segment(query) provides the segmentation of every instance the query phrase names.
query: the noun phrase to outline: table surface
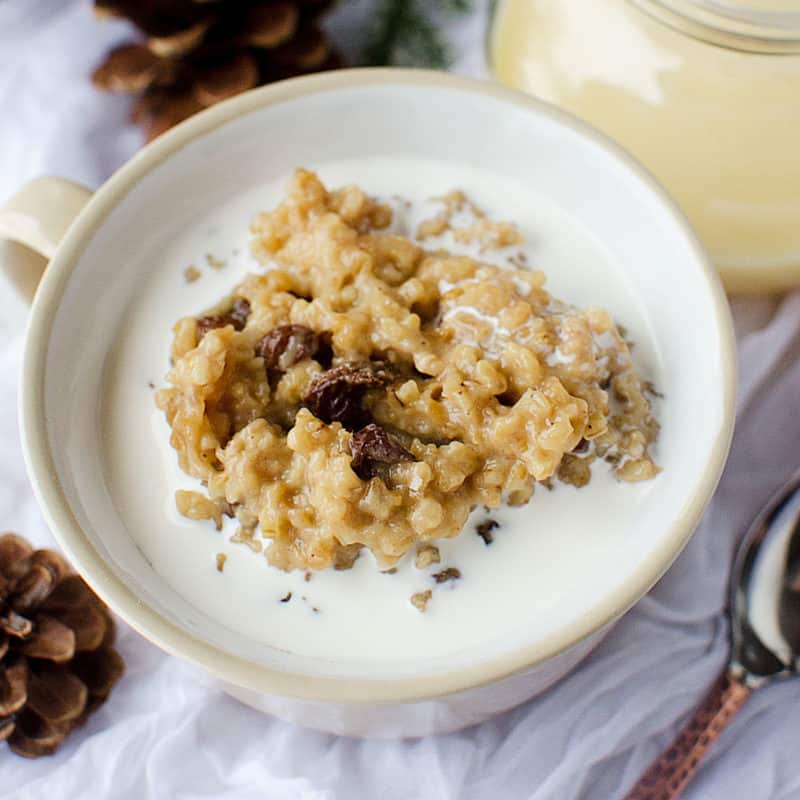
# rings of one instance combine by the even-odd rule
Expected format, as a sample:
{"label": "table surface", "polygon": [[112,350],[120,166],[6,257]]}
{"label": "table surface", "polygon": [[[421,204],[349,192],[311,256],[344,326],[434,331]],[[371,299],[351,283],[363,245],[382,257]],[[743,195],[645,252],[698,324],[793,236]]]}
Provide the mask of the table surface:
{"label": "table surface", "polygon": [[[4,753],[0,758],[0,798],[255,798],[315,800],[493,798],[502,793],[503,800],[610,800],[621,795],[666,743],[726,662],[727,626],[723,612],[728,566],[736,541],[762,503],[798,463],[800,434],[800,295],[734,301],[740,357],[738,425],[731,457],[719,488],[695,537],[667,575],[624,619],[580,668],[542,697],[482,725],[452,735],[405,742],[352,740],[311,732],[262,715],[231,700],[202,672],[166,655],[121,624],[119,644],[128,664],[127,674],[106,705],[51,758],[29,761]],[[31,177],[55,173],[95,187],[140,146],[139,133],[127,124],[128,100],[94,92],[86,76],[106,48],[126,35],[124,24],[95,22],[88,0],[4,0],[0,5],[0,203]],[[800,729],[794,718],[800,697],[800,681],[788,681],[757,693],[717,743],[685,797],[774,800],[800,797]],[[39,544],[53,544],[25,477],[17,431],[15,399],[27,308],[3,285],[0,296],[0,527],[21,531]],[[454,69],[465,74],[485,75],[482,44],[486,2],[477,2],[473,16],[450,25],[459,53]],[[371,0],[352,0],[331,24],[346,32],[374,6]]]}

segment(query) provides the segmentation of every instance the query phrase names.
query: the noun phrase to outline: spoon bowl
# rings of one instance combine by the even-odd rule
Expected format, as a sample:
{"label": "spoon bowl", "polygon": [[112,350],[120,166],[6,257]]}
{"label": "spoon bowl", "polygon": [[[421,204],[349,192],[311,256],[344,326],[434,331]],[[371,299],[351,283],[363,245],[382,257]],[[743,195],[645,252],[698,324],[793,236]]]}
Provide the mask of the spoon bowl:
{"label": "spoon bowl", "polygon": [[739,546],[731,577],[731,628],[732,648],[731,671],[753,689],[772,679],[794,675],[800,662],[800,470],[772,499],[753,523]]}
{"label": "spoon bowl", "polygon": [[674,800],[679,797],[697,770],[702,758],[753,691],[776,680],[794,676],[800,664],[800,469],[774,496],[751,525],[738,547],[731,574],[729,611],[731,636],[731,656],[727,666],[670,746],[650,767],[626,796],[625,800]]}

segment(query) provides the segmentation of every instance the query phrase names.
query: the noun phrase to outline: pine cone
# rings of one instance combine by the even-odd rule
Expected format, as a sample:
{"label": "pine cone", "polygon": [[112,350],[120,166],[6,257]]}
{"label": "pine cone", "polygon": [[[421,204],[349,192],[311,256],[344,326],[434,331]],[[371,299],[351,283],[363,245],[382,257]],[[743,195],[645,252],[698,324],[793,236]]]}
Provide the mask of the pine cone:
{"label": "pine cone", "polygon": [[124,44],[111,50],[92,76],[94,85],[105,90],[138,95],[131,119],[143,128],[148,141],[199,110],[253,87],[283,78],[342,66],[341,59],[317,24],[319,15],[331,5],[331,0],[95,0],[96,15],[129,18],[143,33],[142,41]]}
{"label": "pine cone", "polygon": [[109,611],[60,555],[50,550],[34,550],[24,538],[9,533],[0,535],[0,740],[6,739],[14,752],[29,758],[53,753],[71,730],[82,723],[105,699],[123,672],[124,662],[113,646],[115,627]]}

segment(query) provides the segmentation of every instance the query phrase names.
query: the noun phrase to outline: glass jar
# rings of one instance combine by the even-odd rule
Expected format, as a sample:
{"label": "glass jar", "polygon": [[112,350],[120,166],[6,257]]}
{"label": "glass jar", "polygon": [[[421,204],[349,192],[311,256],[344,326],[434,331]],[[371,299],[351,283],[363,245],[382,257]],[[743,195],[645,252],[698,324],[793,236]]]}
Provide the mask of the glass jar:
{"label": "glass jar", "polygon": [[800,286],[800,2],[796,0],[500,0],[495,3],[489,47],[494,74],[501,81],[563,107],[609,134],[647,165],[681,205],[718,266],[729,291],[765,291]]}

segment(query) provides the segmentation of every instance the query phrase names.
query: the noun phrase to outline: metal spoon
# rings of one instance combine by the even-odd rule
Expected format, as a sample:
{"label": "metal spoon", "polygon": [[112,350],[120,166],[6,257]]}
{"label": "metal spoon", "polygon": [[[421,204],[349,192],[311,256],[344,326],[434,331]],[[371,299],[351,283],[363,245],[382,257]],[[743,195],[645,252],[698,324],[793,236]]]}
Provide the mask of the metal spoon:
{"label": "metal spoon", "polygon": [[730,585],[731,657],[727,667],[709,691],[706,697],[672,743],[650,767],[626,796],[624,800],[672,800],[679,797],[695,773],[703,756],[754,690],[778,680],[796,675],[800,666],[800,470],[771,500],[755,520],[739,545],[732,572]]}

